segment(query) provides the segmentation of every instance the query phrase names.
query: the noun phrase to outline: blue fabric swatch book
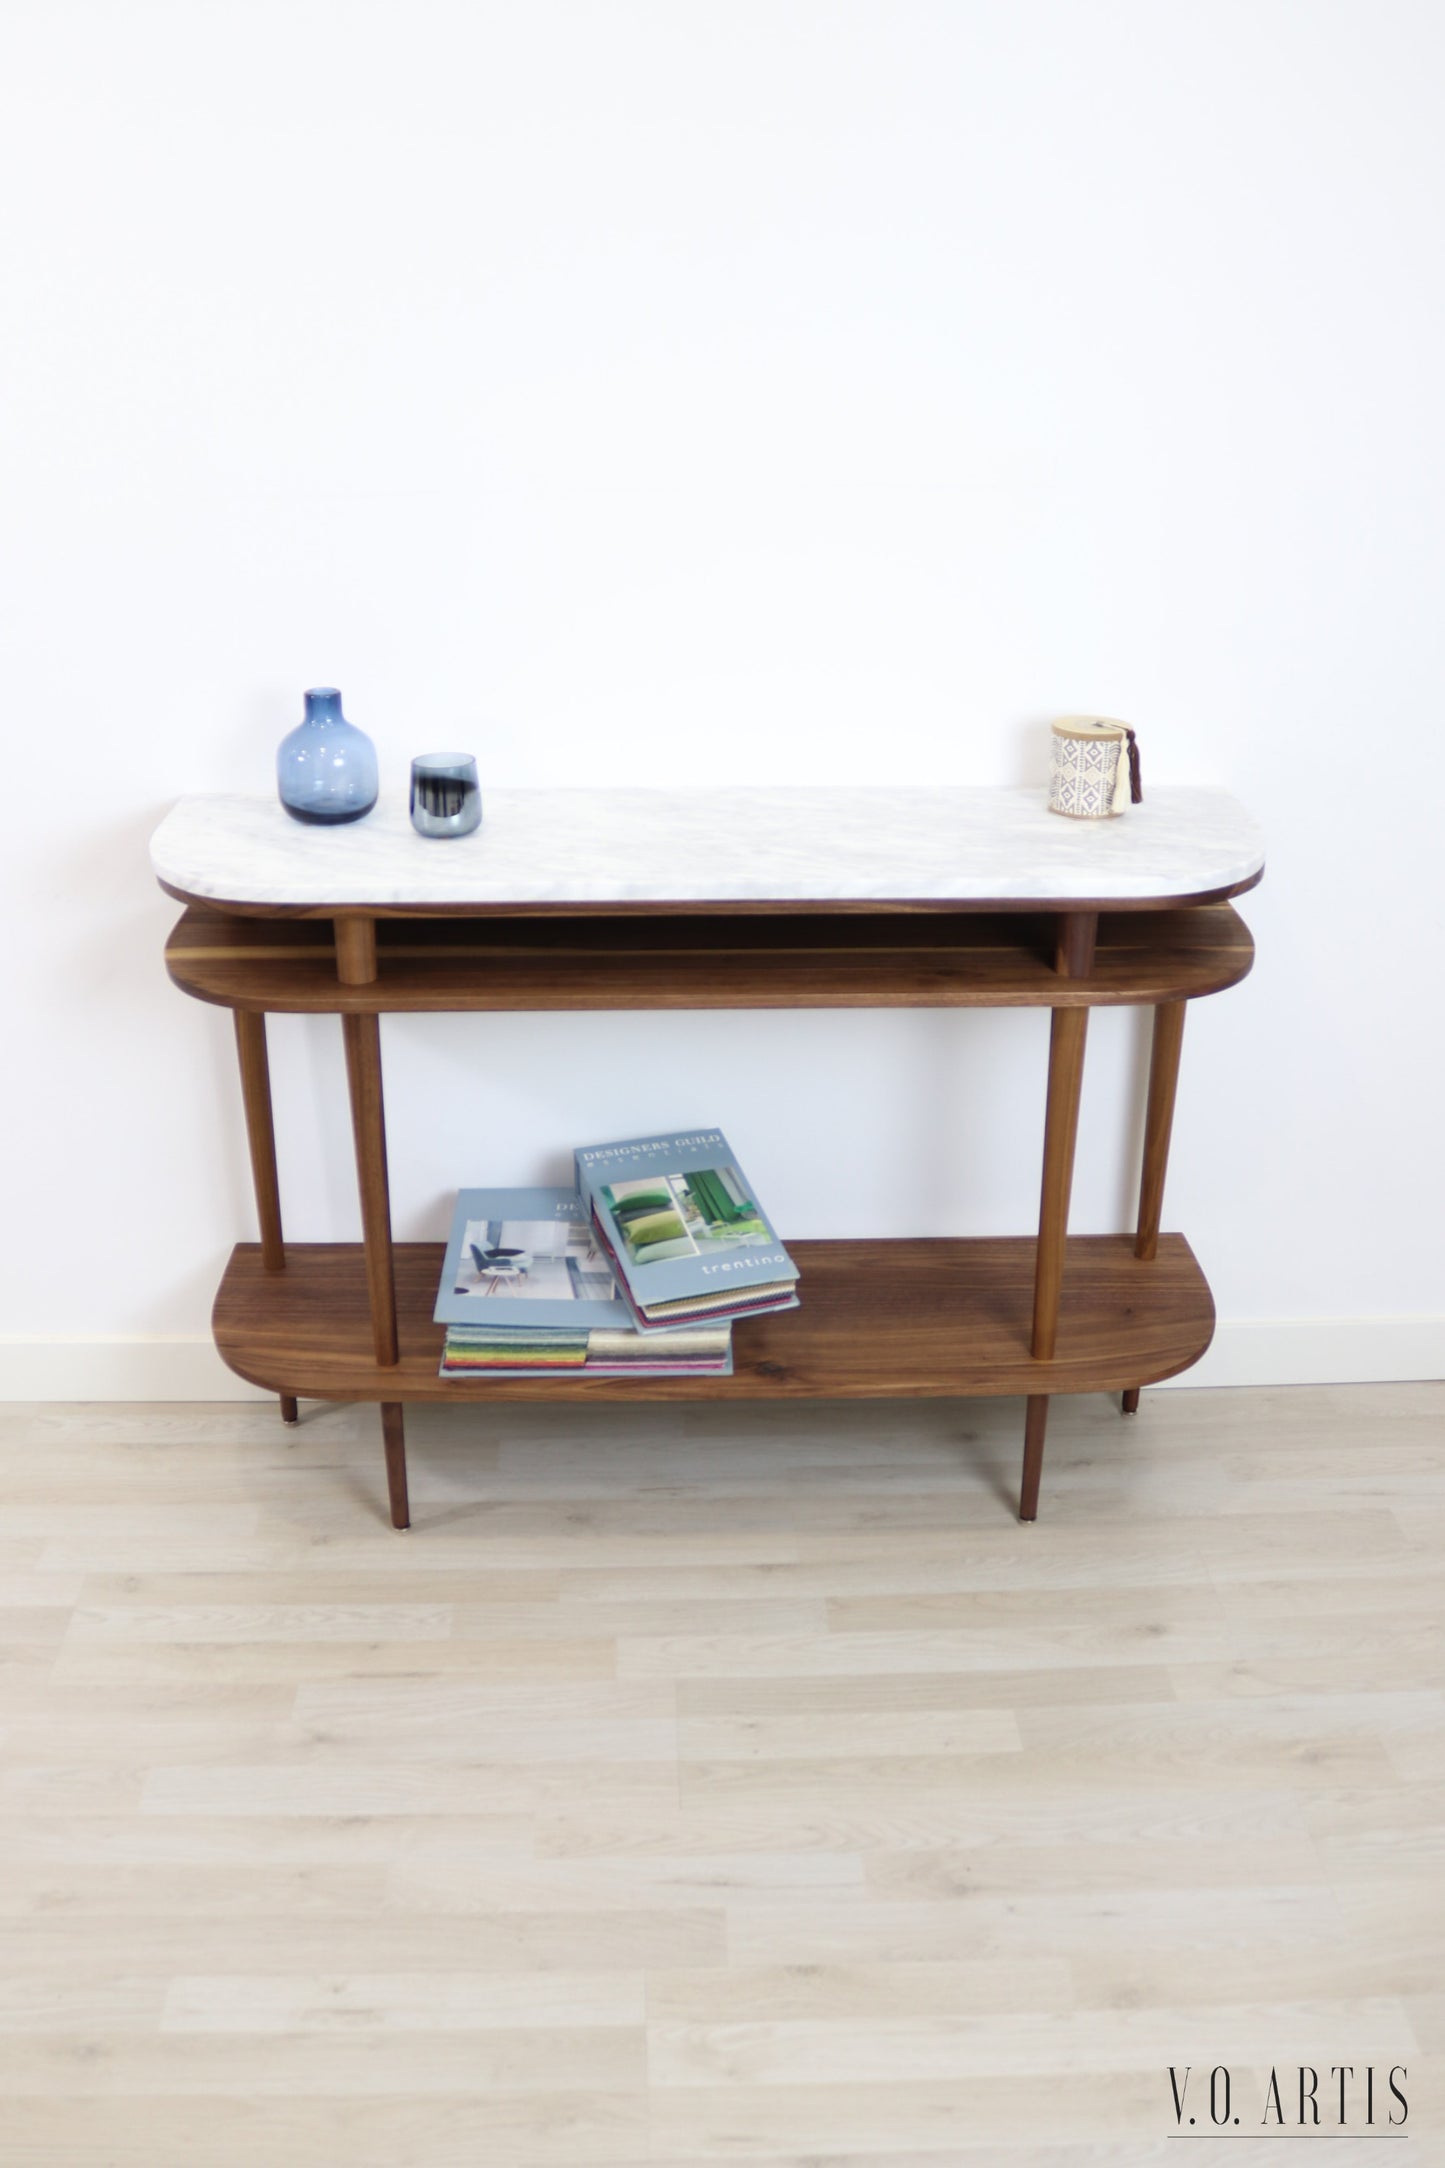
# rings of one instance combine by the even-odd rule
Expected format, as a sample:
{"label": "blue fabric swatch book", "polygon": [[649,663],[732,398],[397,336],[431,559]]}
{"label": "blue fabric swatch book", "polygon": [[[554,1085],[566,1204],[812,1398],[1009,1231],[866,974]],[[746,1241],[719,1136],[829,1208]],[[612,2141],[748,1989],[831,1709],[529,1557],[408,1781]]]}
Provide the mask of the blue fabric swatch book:
{"label": "blue fabric swatch book", "polygon": [[731,1326],[727,1318],[708,1318],[648,1336],[639,1331],[576,1192],[561,1188],[464,1189],[458,1196],[433,1317],[447,1329],[439,1375],[445,1378],[514,1377],[667,1377],[732,1373]]}
{"label": "blue fabric swatch book", "polygon": [[649,1333],[686,1323],[796,1307],[798,1271],[760,1207],[722,1131],[706,1128],[578,1149],[575,1156],[578,1193],[590,1223],[621,1284],[637,1328]]}

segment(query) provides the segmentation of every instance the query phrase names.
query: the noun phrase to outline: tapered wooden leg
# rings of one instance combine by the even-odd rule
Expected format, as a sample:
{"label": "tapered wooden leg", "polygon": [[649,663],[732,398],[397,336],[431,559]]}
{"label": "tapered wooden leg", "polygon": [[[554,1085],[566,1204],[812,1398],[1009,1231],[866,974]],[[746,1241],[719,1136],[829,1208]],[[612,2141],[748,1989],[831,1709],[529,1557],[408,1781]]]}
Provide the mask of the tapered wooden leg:
{"label": "tapered wooden leg", "polygon": [[[265,1014],[237,1010],[233,1012],[243,1099],[264,1269],[281,1272],[285,1265],[266,1034]],[[282,1422],[295,1423],[299,1418],[295,1399],[284,1395],[280,1397]]]}
{"label": "tapered wooden leg", "polygon": [[1088,1016],[1086,1007],[1052,1010],[1048,1090],[1031,1352],[1037,1360],[1049,1360],[1054,1356]]}
{"label": "tapered wooden leg", "polygon": [[[1089,1010],[1082,1006],[1052,1010],[1048,1086],[1031,1351],[1040,1362],[1053,1359],[1055,1349]],[[1032,1522],[1037,1516],[1049,1395],[1028,1396],[1019,1518]],[[1065,978],[1086,977],[1093,968],[1097,930],[1096,913],[1061,914],[1058,925],[1056,969]]]}
{"label": "tapered wooden leg", "polygon": [[1177,1088],[1186,1002],[1172,1001],[1155,1006],[1150,1069],[1147,1098],[1136,1256],[1145,1261],[1157,1256],[1163,1198]]}
{"label": "tapered wooden leg", "polygon": [[[1136,1249],[1136,1257],[1145,1262],[1157,1257],[1165,1183],[1177,1089],[1186,1005],[1185,1001],[1176,1001],[1155,1005],[1147,1101]],[[1122,1412],[1128,1416],[1139,1412],[1140,1390],[1135,1387],[1122,1395]]]}
{"label": "tapered wooden leg", "polygon": [[[1040,1361],[1051,1360],[1055,1349],[1088,1015],[1086,1007],[1052,1011],[1048,1091],[1039,1230],[1036,1258],[1032,1353]],[[1028,1397],[1020,1510],[1021,1520],[1036,1519],[1049,1400],[1047,1394]]]}
{"label": "tapered wooden leg", "polygon": [[1049,1395],[1034,1395],[1027,1398],[1024,1451],[1022,1469],[1019,1516],[1022,1521],[1033,1522],[1037,1516],[1045,1437],[1049,1407]]}
{"label": "tapered wooden leg", "polygon": [[267,1271],[281,1271],[285,1264],[264,1014],[235,1010],[233,1014],[263,1263]]}
{"label": "tapered wooden leg", "polygon": [[381,1414],[391,1522],[395,1529],[404,1529],[410,1526],[403,1407],[400,1403],[381,1403]]}
{"label": "tapered wooden leg", "polygon": [[346,1014],[342,1018],[349,1082],[375,1355],[379,1366],[393,1366],[398,1361],[398,1345],[378,1016],[374,1014]]}

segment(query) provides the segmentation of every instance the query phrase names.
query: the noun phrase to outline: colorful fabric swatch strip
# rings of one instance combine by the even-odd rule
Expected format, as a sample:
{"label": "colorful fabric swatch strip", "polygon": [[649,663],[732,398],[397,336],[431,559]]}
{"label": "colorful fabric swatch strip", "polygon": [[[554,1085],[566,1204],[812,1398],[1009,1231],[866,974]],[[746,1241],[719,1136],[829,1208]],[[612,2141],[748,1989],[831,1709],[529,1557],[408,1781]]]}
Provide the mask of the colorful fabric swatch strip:
{"label": "colorful fabric swatch strip", "polygon": [[563,1372],[618,1376],[731,1373],[731,1326],[727,1322],[645,1337],[630,1329],[596,1328],[584,1332],[538,1328],[502,1328],[487,1326],[453,1326],[447,1332],[439,1375],[460,1377],[485,1375],[544,1376]]}

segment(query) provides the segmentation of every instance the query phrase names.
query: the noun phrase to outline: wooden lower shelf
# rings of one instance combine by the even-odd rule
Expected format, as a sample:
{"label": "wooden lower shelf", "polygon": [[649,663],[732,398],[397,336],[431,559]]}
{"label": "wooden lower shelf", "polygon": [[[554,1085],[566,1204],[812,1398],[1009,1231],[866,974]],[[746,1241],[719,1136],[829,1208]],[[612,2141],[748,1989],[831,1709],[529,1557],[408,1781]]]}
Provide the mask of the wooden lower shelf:
{"label": "wooden lower shelf", "polygon": [[801,1273],[802,1308],[734,1325],[735,1374],[729,1378],[643,1379],[585,1378],[441,1380],[437,1375],[444,1332],[431,1318],[443,1255],[440,1244],[402,1244],[395,1247],[400,1362],[384,1369],[373,1359],[364,1254],[359,1244],[288,1245],[285,1271],[266,1272],[257,1244],[234,1249],[215,1302],[213,1325],[220,1355],[238,1375],[277,1393],[344,1401],[672,1401],[790,1397],[977,1396],[1119,1390],[1167,1378],[1199,1360],[1213,1336],[1214,1307],[1206,1280],[1182,1235],[1163,1235],[1156,1260],[1138,1262],[1129,1235],[1076,1237],[1068,1241],[1056,1357],[1042,1364],[1028,1354],[1036,1253],[1032,1238],[942,1239],[790,1243]]}

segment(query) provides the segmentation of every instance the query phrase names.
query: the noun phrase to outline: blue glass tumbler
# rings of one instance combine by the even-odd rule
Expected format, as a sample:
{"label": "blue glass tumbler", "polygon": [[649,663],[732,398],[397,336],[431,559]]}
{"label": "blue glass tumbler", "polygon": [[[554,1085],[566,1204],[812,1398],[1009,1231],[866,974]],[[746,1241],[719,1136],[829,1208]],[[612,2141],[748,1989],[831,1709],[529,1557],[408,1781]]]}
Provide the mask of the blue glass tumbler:
{"label": "blue glass tumbler", "polygon": [[333,825],[355,821],[369,813],[377,802],[379,784],[377,754],[370,738],[343,717],[341,691],[320,686],[306,691],[303,721],[282,740],[277,753],[277,776],[280,801],[289,815],[304,823]]}

